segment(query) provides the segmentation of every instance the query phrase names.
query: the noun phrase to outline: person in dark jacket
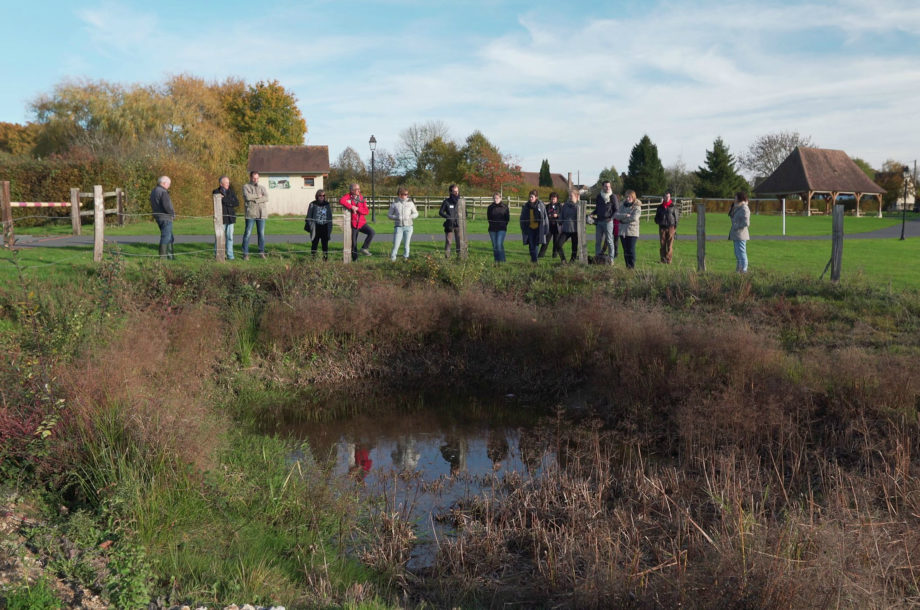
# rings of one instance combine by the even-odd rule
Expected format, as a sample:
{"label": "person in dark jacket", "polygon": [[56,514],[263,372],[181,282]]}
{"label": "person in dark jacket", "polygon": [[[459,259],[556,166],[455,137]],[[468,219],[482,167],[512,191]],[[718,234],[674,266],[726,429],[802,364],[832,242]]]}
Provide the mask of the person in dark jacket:
{"label": "person in dark jacket", "polygon": [[502,196],[500,192],[493,192],[493,202],[487,209],[488,230],[493,249],[493,254],[495,262],[506,262],[504,243],[507,231],[507,226],[510,220],[510,214],[508,206],[502,200]]}
{"label": "person in dark jacket", "polygon": [[546,244],[549,231],[549,223],[545,206],[538,198],[537,190],[532,190],[529,194],[528,201],[523,205],[519,221],[523,238],[523,243],[529,247],[530,256],[533,263],[538,262],[538,250],[541,245]]}
{"label": "person in dark jacket", "polygon": [[450,250],[451,240],[455,241],[455,246],[458,258],[460,257],[461,247],[459,236],[459,211],[461,199],[459,192],[459,188],[455,183],[449,186],[449,197],[443,200],[442,204],[439,211],[439,216],[445,219],[444,223],[445,243],[445,258],[450,258]]}
{"label": "person in dark jacket", "polygon": [[656,208],[655,222],[659,228],[660,250],[660,263],[669,264],[672,262],[673,250],[673,243],[679,218],[679,211],[671,198],[670,193],[666,193],[661,204]]}
{"label": "person in dark jacket", "polygon": [[161,176],[150,195],[150,203],[154,218],[160,230],[159,255],[172,260],[174,256],[173,250],[174,238],[172,229],[175,213],[168,190],[171,184],[169,176]]}
{"label": "person in dark jacket", "polygon": [[578,205],[579,195],[577,190],[569,190],[569,198],[560,208],[559,234],[558,253],[563,263],[565,263],[566,259],[563,248],[564,244],[570,239],[572,240],[571,261],[576,261],[579,243],[577,229],[578,213]]}
{"label": "person in dark jacket", "polygon": [[331,236],[333,224],[333,215],[332,208],[326,199],[325,191],[321,189],[316,192],[316,199],[310,203],[306,217],[305,229],[310,232],[311,242],[311,256],[315,259],[318,243],[322,243],[323,261],[328,260],[328,244]]}
{"label": "person in dark jacket", "polygon": [[560,232],[560,214],[562,205],[559,202],[557,193],[551,192],[549,196],[549,202],[546,206],[546,210],[549,223],[549,232],[547,242],[541,246],[538,256],[542,258],[544,256],[550,241],[552,244],[551,258],[555,258],[559,244],[558,244]]}
{"label": "person in dark jacket", "polygon": [[[611,181],[603,181],[602,188],[595,200],[595,209],[591,215],[594,219],[596,229],[595,260],[601,260],[608,264],[612,264],[612,259],[616,258],[618,251],[614,221],[614,216],[619,205],[618,197],[613,192]],[[608,251],[607,259],[602,259],[603,248],[606,244]]]}
{"label": "person in dark jacket", "polygon": [[228,176],[224,175],[219,178],[219,187],[212,191],[212,195],[221,195],[222,215],[222,221],[225,233],[226,255],[228,260],[234,260],[233,244],[233,240],[236,217],[236,210],[239,204],[239,201],[235,192],[230,185],[230,180]]}

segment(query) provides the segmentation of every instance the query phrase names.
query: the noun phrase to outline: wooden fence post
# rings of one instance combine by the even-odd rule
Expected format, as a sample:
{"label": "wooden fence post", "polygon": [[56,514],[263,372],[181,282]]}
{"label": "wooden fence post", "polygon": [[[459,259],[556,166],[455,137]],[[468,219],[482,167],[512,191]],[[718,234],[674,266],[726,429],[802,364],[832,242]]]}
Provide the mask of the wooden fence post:
{"label": "wooden fence post", "polygon": [[118,226],[124,226],[124,211],[125,195],[124,191],[120,186],[115,189],[116,206],[116,210],[118,221]]}
{"label": "wooden fence post", "polygon": [[93,195],[94,203],[94,253],[93,258],[94,262],[101,262],[103,255],[104,227],[104,212],[105,214],[104,203],[103,190],[101,185],[94,185]]}
{"label": "wooden fence post", "polygon": [[10,184],[9,180],[0,182],[0,208],[2,208],[2,217],[3,231],[5,246],[11,249],[13,248],[15,240],[13,225],[12,208],[11,203]]}
{"label": "wooden fence post", "polygon": [[218,193],[212,195],[214,229],[215,235],[215,255],[217,261],[222,262],[226,259],[226,241],[225,230],[223,222],[222,205],[223,196]]}
{"label": "wooden fence post", "polygon": [[706,271],[705,260],[705,247],[706,235],[705,212],[705,204],[697,204],[697,268],[698,272]]}
{"label": "wooden fence post", "polygon": [[460,256],[461,260],[466,260],[468,257],[467,230],[466,207],[466,201],[464,197],[460,197],[458,203],[458,208],[457,212],[458,216],[458,231],[456,237],[459,243]]}
{"label": "wooden fence post", "polygon": [[343,263],[352,263],[352,252],[351,254],[352,243],[351,212],[347,209],[343,209],[342,225],[343,233]]}
{"label": "wooden fence post", "polygon": [[842,263],[842,254],[844,235],[843,225],[844,221],[844,206],[839,204],[834,206],[832,222],[832,244],[831,267],[831,282],[838,282],[840,278]]}
{"label": "wooden fence post", "polygon": [[72,235],[78,236],[81,235],[80,199],[80,193],[79,188],[70,188],[71,206]]}
{"label": "wooden fence post", "polygon": [[580,263],[587,264],[587,242],[586,220],[587,214],[586,212],[587,202],[583,200],[579,200],[577,204],[577,229],[578,251],[578,259]]}

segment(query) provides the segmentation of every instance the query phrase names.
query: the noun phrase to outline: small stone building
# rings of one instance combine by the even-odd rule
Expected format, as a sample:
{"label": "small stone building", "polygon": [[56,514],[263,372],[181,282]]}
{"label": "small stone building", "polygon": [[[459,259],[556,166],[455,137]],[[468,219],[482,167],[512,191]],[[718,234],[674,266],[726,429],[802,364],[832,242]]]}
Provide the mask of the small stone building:
{"label": "small stone building", "polygon": [[323,188],[330,169],[328,146],[250,145],[249,150],[248,171],[257,171],[260,175],[259,183],[266,187],[269,195],[268,214],[288,215],[286,214],[305,215],[310,202],[314,200],[316,191]]}

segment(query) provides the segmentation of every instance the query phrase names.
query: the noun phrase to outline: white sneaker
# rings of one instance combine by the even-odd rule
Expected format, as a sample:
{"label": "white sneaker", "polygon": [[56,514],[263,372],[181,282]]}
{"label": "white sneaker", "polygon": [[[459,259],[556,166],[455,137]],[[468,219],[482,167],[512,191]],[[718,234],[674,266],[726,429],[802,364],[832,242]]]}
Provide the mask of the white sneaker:
{"label": "white sneaker", "polygon": [[361,248],[361,253],[366,256],[372,256],[372,254],[368,249],[364,248],[362,250]]}

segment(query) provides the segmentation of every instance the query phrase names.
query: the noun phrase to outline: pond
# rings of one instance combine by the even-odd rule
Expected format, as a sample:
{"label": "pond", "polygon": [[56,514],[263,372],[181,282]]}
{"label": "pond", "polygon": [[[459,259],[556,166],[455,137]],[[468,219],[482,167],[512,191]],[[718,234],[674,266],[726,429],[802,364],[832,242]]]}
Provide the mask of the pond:
{"label": "pond", "polygon": [[453,535],[447,515],[453,505],[465,498],[493,490],[509,475],[530,479],[536,478],[556,460],[546,435],[537,425],[534,410],[506,402],[497,404],[476,406],[467,410],[449,405],[411,409],[374,406],[373,415],[359,415],[341,421],[298,427],[287,432],[308,442],[315,458],[331,460],[332,476],[353,479],[369,502],[386,502],[385,510],[407,516],[415,523],[418,540],[409,562],[410,569],[429,566],[435,556],[437,538]]}

